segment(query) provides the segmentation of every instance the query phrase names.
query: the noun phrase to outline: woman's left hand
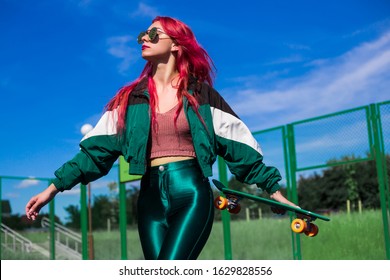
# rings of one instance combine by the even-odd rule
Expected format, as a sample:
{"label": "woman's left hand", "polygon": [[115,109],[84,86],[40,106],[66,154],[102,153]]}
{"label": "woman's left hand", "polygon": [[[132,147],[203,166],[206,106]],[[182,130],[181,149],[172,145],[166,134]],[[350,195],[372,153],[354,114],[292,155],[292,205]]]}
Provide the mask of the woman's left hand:
{"label": "woman's left hand", "polygon": [[[281,203],[283,203],[294,207],[301,208],[295,204],[291,202],[286,198],[282,195],[282,194],[279,190],[274,193],[270,195],[271,198]],[[280,213],[274,212],[278,214]]]}

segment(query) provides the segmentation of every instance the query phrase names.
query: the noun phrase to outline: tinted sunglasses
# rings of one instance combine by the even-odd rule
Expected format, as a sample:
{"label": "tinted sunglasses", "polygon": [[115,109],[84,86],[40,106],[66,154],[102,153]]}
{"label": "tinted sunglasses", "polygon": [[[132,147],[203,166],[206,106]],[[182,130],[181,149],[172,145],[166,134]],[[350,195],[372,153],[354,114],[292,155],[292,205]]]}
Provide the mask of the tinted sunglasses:
{"label": "tinted sunglasses", "polygon": [[[166,34],[160,28],[154,27],[149,30],[148,30],[141,32],[140,33],[137,38],[137,42],[140,44],[144,43],[143,42],[142,38],[146,35],[148,35],[150,41],[152,42],[159,38],[159,33]],[[169,39],[167,38],[160,38],[163,39]]]}

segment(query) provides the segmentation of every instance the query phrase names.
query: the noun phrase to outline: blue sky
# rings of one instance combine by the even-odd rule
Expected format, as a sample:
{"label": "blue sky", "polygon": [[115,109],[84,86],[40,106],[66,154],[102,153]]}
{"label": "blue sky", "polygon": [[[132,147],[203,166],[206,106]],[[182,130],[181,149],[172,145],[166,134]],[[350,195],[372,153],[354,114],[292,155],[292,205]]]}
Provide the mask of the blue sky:
{"label": "blue sky", "polygon": [[[0,27],[1,37],[0,68],[1,132],[0,175],[21,176],[52,177],[53,171],[77,152],[81,126],[86,123],[95,124],[102,112],[104,106],[120,87],[137,77],[144,65],[136,39],[139,32],[146,29],[156,15],[168,15],[186,22],[194,31],[200,44],[208,51],[217,68],[215,87],[253,131],[264,129],[363,105],[390,100],[390,4],[389,0],[303,1],[195,1],[136,1],[66,0],[16,1],[0,0]],[[39,185],[26,183],[15,185],[29,194],[43,188]],[[13,197],[10,190],[3,186],[3,198]]]}

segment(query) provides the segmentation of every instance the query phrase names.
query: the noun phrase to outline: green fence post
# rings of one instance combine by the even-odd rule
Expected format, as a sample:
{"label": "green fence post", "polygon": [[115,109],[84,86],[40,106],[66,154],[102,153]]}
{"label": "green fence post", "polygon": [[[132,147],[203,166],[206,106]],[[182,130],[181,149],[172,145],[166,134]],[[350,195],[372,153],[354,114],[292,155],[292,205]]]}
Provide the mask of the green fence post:
{"label": "green fence post", "polygon": [[125,183],[120,182],[119,185],[119,222],[121,241],[121,259],[126,261],[127,257],[127,225],[126,204],[126,190]]}
{"label": "green fence post", "polygon": [[[225,260],[232,260],[232,250],[231,241],[230,220],[230,216],[228,212],[226,211],[221,211],[222,221],[223,226],[224,244],[225,256]],[[228,184],[226,165],[224,161],[221,157],[218,157],[219,181],[220,180],[226,187]]]}
{"label": "green fence post", "polygon": [[55,199],[54,199],[50,201],[49,206],[49,210],[50,228],[50,258],[51,260],[55,260],[55,254],[56,256],[55,247]]}
{"label": "green fence post", "polygon": [[82,259],[87,261],[88,257],[88,238],[87,233],[88,229],[87,214],[87,207],[86,203],[87,199],[87,193],[86,186],[82,184],[80,184],[80,208],[81,206],[80,213],[81,224],[82,250]]}
{"label": "green fence post", "polygon": [[287,192],[287,198],[290,200],[292,200],[291,178],[290,173],[289,153],[288,151],[289,151],[288,141],[289,141],[288,135],[287,128],[286,126],[283,126],[281,131],[282,135],[283,143],[283,153],[285,168],[285,173]]}
{"label": "green fence post", "polygon": [[390,246],[389,223],[389,219],[390,199],[389,190],[387,184],[388,183],[387,178],[386,161],[384,148],[383,143],[383,134],[381,128],[381,117],[378,109],[376,104],[370,104],[370,118],[372,122],[372,126],[373,134],[375,158],[377,172],[381,206],[383,223],[384,231],[384,235],[386,255],[387,259],[390,259]]}
{"label": "green fence post", "polygon": [[[297,166],[296,155],[295,144],[294,127],[290,123],[287,127],[288,152],[288,162],[289,162],[287,166],[289,167],[288,171],[289,177],[290,175],[289,181],[291,185],[291,193],[289,198],[293,202],[298,204],[297,188],[296,179]],[[292,240],[293,258],[296,260],[302,260],[300,238],[299,234],[297,234],[292,232]],[[292,215],[290,212],[290,219],[292,219]]]}

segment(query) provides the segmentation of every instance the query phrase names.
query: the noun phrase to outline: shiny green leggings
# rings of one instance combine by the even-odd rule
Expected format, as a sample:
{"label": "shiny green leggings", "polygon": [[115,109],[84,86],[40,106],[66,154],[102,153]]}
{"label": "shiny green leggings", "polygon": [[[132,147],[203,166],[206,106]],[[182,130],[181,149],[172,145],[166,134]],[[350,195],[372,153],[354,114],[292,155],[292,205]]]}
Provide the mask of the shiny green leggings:
{"label": "shiny green leggings", "polygon": [[211,231],[214,215],[213,200],[213,196],[208,179],[203,177],[199,168],[196,160],[184,160],[150,168],[146,175],[142,176],[141,187],[138,203],[138,226],[141,243],[145,259],[185,260],[188,259],[196,259],[206,243]]}

